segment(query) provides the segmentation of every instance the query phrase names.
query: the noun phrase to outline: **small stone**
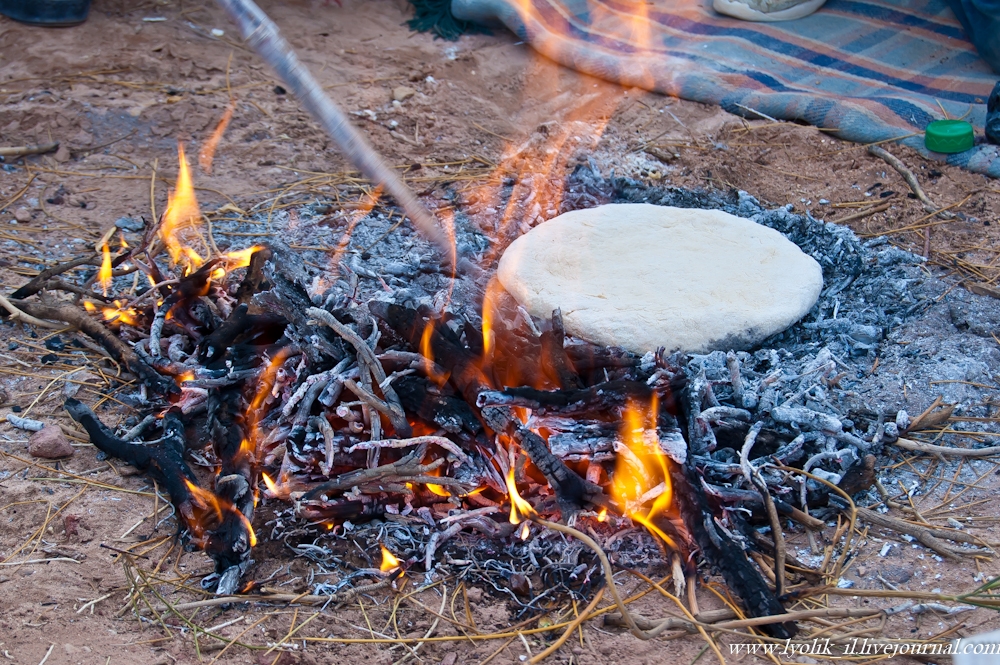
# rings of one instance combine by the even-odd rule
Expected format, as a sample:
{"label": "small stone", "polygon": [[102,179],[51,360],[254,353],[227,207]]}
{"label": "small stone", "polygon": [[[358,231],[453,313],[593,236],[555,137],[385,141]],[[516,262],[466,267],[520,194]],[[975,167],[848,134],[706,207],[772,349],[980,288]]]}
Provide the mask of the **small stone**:
{"label": "small stone", "polygon": [[501,259],[497,273],[500,283],[531,315],[547,320],[555,309],[561,308],[567,333],[602,346],[620,346],[639,354],[665,347],[667,352],[705,353],[716,350],[745,350],[792,325],[812,309],[824,284],[820,265],[777,231],[719,210],[686,209],[648,204],[613,204],[565,213],[536,226],[509,246]]}
{"label": "small stone", "polygon": [[402,102],[417,94],[415,89],[405,86],[397,86],[392,91],[392,100]]}
{"label": "small stone", "polygon": [[441,665],[453,665],[457,662],[458,656],[457,652],[452,651],[447,653],[441,660]]}
{"label": "small stone", "polygon": [[467,588],[466,593],[469,603],[477,603],[481,602],[483,597],[483,590],[477,587],[473,587],[471,588]]}
{"label": "small stone", "polygon": [[531,591],[529,582],[526,576],[521,573],[514,573],[509,580],[510,587],[517,595],[526,597],[530,595]]}
{"label": "small stone", "polygon": [[71,456],[74,451],[70,443],[59,427],[54,425],[46,425],[43,429],[31,435],[28,448],[29,454],[35,457],[50,459],[57,459]]}
{"label": "small stone", "polygon": [[73,135],[70,140],[74,145],[83,146],[90,145],[93,141],[93,136],[84,130],[81,130]]}
{"label": "small stone", "polygon": [[55,160],[60,163],[64,163],[70,160],[71,156],[70,151],[68,147],[65,143],[61,143],[56,151],[54,155]]}
{"label": "small stone", "polygon": [[135,232],[139,232],[143,230],[145,226],[145,221],[140,217],[134,217],[124,216],[117,219],[115,222],[116,227],[125,231]]}
{"label": "small stone", "polygon": [[31,215],[30,211],[25,208],[21,207],[14,212],[14,216],[16,220],[20,223],[26,223],[31,221]]}

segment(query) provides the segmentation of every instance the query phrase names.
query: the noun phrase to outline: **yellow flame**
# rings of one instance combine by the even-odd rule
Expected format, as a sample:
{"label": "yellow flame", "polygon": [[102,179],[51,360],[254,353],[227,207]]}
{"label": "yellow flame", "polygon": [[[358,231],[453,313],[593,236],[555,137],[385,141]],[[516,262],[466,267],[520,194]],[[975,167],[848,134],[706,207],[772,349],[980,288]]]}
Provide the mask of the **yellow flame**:
{"label": "yellow flame", "polygon": [[384,545],[380,545],[382,556],[382,561],[380,565],[380,570],[383,572],[389,572],[401,566],[400,562]]}
{"label": "yellow flame", "polygon": [[511,509],[509,519],[510,523],[517,525],[538,515],[531,504],[521,497],[517,489],[514,474],[513,466],[509,471],[506,478],[506,484],[508,493],[511,503]]}
{"label": "yellow flame", "polygon": [[83,305],[85,310],[89,313],[93,313],[97,311],[97,307],[89,301],[83,301]]}
{"label": "yellow flame", "polygon": [[119,231],[120,243],[120,248],[123,250],[130,248],[126,240],[122,231]]}
{"label": "yellow flame", "polygon": [[112,278],[112,264],[108,242],[104,242],[102,248],[102,262],[99,270],[98,277],[104,296],[107,296],[109,287],[111,286]]}
{"label": "yellow flame", "polygon": [[[626,515],[644,526],[671,547],[675,546],[674,541],[653,522],[654,518],[665,513],[672,504],[672,491],[667,458],[660,448],[656,432],[656,419],[658,411],[658,402],[655,395],[646,414],[634,403],[627,404],[623,417],[621,436],[624,446],[618,453],[611,485],[611,493],[621,505]],[[646,495],[662,485],[661,489],[647,512],[641,508],[647,502]]]}
{"label": "yellow flame", "polygon": [[197,268],[205,261],[183,240],[184,230],[200,226],[201,216],[184,151],[183,144],[178,144],[179,165],[176,188],[168,194],[168,203],[160,230],[161,237],[174,264],[179,264],[186,258],[187,268]]}
{"label": "yellow flame", "polygon": [[256,245],[245,249],[232,251],[225,253],[222,257],[226,265],[227,269],[234,269],[248,267],[252,256],[256,252],[263,248]]}
{"label": "yellow flame", "polygon": [[271,494],[278,495],[279,493],[278,491],[279,489],[277,485],[270,477],[266,472],[262,472],[261,475],[266,487]]}
{"label": "yellow flame", "polygon": [[443,497],[450,497],[451,495],[443,486],[431,483],[427,483],[425,486],[434,494]]}
{"label": "yellow flame", "polygon": [[598,522],[604,523],[607,519],[607,515],[608,511],[606,507],[602,507],[597,517]]}

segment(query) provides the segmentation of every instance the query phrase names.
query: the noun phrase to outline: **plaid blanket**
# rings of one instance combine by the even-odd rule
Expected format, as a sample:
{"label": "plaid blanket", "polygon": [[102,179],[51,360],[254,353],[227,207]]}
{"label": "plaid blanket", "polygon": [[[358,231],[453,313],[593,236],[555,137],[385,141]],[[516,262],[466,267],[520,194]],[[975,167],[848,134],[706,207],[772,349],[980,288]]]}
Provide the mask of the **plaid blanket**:
{"label": "plaid blanket", "polygon": [[[711,0],[450,0],[455,19],[478,22],[500,21],[542,54],[566,66],[605,79],[703,103],[714,103],[737,115],[802,121],[831,131],[834,136],[864,144],[896,139],[926,154],[922,132],[929,122],[946,117],[968,119],[981,137],[985,118],[985,102],[997,78],[966,38],[959,23],[943,0],[830,0],[816,14],[790,22],[753,23],[722,16],[711,10]],[[1000,148],[982,142],[970,151],[946,157],[949,163],[994,177],[1000,177]]]}

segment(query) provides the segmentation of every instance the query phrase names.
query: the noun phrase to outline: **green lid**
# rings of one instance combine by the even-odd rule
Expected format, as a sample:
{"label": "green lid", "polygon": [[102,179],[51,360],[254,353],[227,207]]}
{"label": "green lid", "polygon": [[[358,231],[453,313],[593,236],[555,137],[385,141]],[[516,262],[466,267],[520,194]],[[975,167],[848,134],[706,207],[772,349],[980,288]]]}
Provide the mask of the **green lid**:
{"label": "green lid", "polygon": [[957,153],[966,151],[974,147],[975,143],[973,127],[970,123],[960,120],[949,120],[935,121],[926,126],[925,145],[928,150],[940,153]]}

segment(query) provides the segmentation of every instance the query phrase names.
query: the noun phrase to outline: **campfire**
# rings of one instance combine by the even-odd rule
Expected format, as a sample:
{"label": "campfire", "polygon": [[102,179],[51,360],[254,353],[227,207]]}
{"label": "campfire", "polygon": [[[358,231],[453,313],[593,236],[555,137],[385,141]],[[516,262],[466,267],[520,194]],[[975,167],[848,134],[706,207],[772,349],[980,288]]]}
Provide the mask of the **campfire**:
{"label": "campfire", "polygon": [[[108,234],[91,255],[50,268],[11,294],[2,305],[11,316],[28,322],[63,321],[89,335],[110,359],[135,377],[139,424],[112,430],[83,402],[70,398],[64,406],[102,452],[135,466],[170,496],[181,541],[210,558],[216,571],[202,583],[227,602],[261,590],[254,555],[292,521],[310,533],[343,534],[366,523],[394,524],[395,531],[380,530],[380,565],[360,571],[379,580],[357,591],[391,584],[402,576],[434,580],[443,565],[475,559],[460,535],[471,533],[511,556],[533,560],[546,534],[561,533],[592,552],[536,566],[552,593],[581,597],[608,592],[619,610],[605,619],[643,639],[696,626],[673,618],[656,622],[631,615],[618,591],[605,544],[631,528],[644,531],[673,580],[673,595],[692,617],[727,621],[735,615],[699,612],[695,591],[704,570],[720,574],[744,615],[772,639],[793,638],[801,612],[786,614],[784,602],[838,584],[850,544],[819,546],[828,521],[837,523],[833,544],[850,538],[857,516],[907,534],[914,527],[854,506],[849,496],[872,486],[874,454],[887,442],[920,446],[900,436],[949,417],[948,407],[890,422],[851,422],[829,405],[848,368],[825,346],[811,354],[720,352],[694,356],[656,352],[639,356],[619,348],[595,346],[567,335],[560,310],[543,320],[530,315],[493,279],[481,286],[474,315],[448,303],[469,293],[450,287],[436,308],[394,294],[362,298],[355,277],[364,264],[349,263],[345,298],[320,292],[281,240],[229,251],[218,250],[198,207],[182,148],[176,187],[161,218],[134,243]],[[803,229],[795,218],[780,211],[757,217],[807,247],[825,266],[854,266],[865,250],[835,227]],[[805,323],[792,343],[823,341],[845,332],[849,353],[865,351],[864,313],[845,300],[843,325],[834,332]],[[606,182],[594,187],[592,171],[582,167],[568,179],[563,208],[610,201]],[[792,530],[804,533],[826,557],[820,566],[791,552],[784,539]],[[929,531],[917,537],[944,556],[965,556],[986,550],[951,546]],[[530,613],[536,601],[522,602],[530,582],[508,571],[508,595]],[[620,182],[614,196],[647,199],[651,193]],[[340,598],[339,592],[320,584],[313,599]],[[64,275],[80,265],[92,268],[78,283]],[[315,558],[321,548],[302,542],[302,553]],[[425,538],[412,536],[414,523],[430,529]],[[884,312],[913,305],[885,302]],[[858,272],[858,289],[870,287]],[[630,561],[619,547],[615,560]]]}

